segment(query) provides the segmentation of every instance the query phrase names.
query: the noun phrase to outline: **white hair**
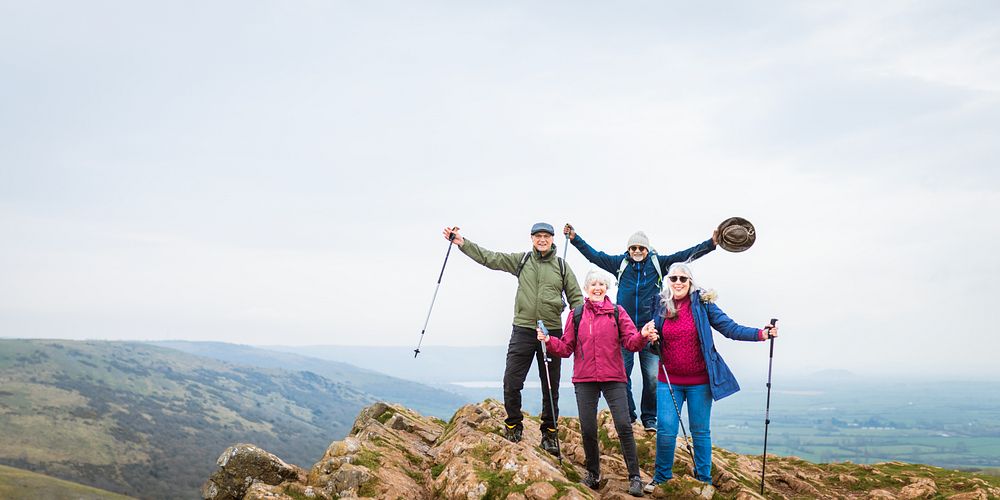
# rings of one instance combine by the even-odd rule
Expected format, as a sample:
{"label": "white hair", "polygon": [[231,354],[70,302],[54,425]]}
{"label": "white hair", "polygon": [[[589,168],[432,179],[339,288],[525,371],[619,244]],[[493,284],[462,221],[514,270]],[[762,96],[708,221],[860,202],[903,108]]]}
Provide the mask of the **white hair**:
{"label": "white hair", "polygon": [[594,268],[590,270],[587,274],[584,281],[584,286],[585,288],[594,282],[599,282],[604,284],[608,288],[610,288],[612,284],[612,276],[608,273],[602,270]]}

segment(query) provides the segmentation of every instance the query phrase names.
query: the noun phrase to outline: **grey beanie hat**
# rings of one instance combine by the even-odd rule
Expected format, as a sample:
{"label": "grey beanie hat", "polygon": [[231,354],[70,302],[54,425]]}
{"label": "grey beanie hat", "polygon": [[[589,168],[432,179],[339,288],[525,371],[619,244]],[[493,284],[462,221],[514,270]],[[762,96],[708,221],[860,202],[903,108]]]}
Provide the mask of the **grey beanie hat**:
{"label": "grey beanie hat", "polygon": [[643,231],[637,231],[628,239],[627,248],[634,245],[638,245],[648,249],[650,248],[648,237],[646,235]]}

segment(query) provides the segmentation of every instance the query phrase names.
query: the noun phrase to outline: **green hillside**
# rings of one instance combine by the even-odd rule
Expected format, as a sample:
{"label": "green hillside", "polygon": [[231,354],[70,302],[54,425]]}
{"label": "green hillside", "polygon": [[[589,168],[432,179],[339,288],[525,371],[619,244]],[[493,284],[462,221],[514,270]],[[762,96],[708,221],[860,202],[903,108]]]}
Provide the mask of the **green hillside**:
{"label": "green hillside", "polygon": [[194,498],[222,450],[236,442],[254,442],[301,466],[315,463],[331,441],[344,437],[360,408],[375,399],[347,384],[331,381],[313,373],[236,366],[160,347],[139,343],[0,339],[0,463],[35,471],[116,492],[147,498]]}
{"label": "green hillside", "polygon": [[[424,414],[446,419],[451,417],[455,409],[472,401],[457,394],[407,380],[360,368],[347,363],[322,359],[286,352],[281,352],[244,345],[216,342],[158,341],[153,344],[232,363],[268,368],[281,367],[298,370],[307,370],[332,380],[340,381],[350,385],[381,400],[396,402]],[[377,359],[384,354],[384,349],[370,348],[366,354]]]}
{"label": "green hillside", "polygon": [[0,465],[0,498],[7,500],[35,500],[39,499],[56,500],[126,500],[130,498],[126,496],[24,470]]}

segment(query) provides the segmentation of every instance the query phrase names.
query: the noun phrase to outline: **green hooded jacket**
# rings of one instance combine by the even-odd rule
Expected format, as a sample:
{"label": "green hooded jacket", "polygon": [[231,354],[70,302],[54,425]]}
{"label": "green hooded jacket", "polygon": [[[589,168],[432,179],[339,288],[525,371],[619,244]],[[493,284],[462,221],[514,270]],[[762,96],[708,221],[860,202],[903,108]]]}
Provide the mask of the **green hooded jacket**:
{"label": "green hooded jacket", "polygon": [[[583,294],[575,276],[568,264],[564,263],[565,281],[560,270],[555,244],[543,255],[533,249],[518,278],[518,286],[515,298],[513,325],[535,330],[537,320],[542,320],[544,325],[552,332],[561,332],[561,314],[565,307],[562,296],[564,290],[571,307],[575,308],[583,303]],[[525,252],[503,253],[483,249],[466,238],[460,250],[476,262],[490,269],[516,274]]]}

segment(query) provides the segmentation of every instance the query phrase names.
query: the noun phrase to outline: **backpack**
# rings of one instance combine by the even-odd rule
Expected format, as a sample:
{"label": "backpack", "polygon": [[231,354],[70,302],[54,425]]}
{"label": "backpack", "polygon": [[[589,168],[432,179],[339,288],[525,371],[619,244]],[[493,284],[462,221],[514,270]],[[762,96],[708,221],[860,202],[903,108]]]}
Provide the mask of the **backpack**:
{"label": "backpack", "polygon": [[[653,265],[658,277],[657,282],[657,286],[659,289],[662,285],[662,278],[663,280],[662,270],[655,251],[650,250],[648,257],[650,261]],[[630,257],[626,256],[622,261],[619,267],[616,277],[616,285],[620,282],[620,278],[631,261]]]}

